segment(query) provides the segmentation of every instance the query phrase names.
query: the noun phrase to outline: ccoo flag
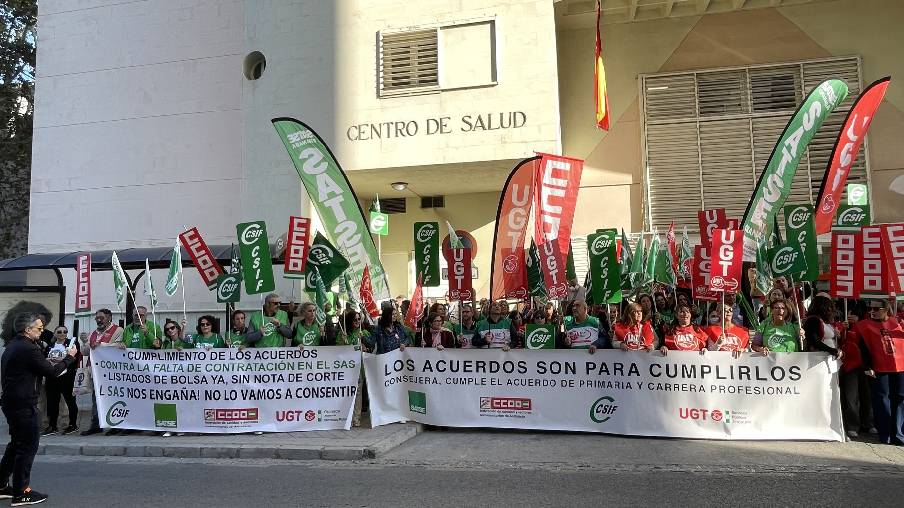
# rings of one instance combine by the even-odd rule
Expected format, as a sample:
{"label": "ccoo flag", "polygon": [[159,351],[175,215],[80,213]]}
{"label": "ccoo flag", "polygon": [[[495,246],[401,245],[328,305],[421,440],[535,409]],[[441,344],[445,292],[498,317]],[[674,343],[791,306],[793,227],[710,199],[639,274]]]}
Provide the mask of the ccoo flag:
{"label": "ccoo flag", "polygon": [[603,63],[600,28],[601,8],[601,0],[597,0],[596,35],[595,55],[594,78],[594,100],[596,107],[596,123],[599,128],[608,131],[610,124],[610,114],[605,71]]}

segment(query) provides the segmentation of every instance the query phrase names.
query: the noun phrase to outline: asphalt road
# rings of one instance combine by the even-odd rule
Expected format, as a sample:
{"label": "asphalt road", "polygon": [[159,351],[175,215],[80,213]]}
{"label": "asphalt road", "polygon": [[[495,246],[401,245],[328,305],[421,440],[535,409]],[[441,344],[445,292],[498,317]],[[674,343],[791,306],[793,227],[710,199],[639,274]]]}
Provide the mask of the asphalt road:
{"label": "asphalt road", "polygon": [[231,461],[218,460],[45,457],[36,460],[32,478],[33,487],[52,496],[45,506],[90,507],[197,507],[332,506],[342,507],[507,506],[635,506],[639,503],[678,506],[800,505],[811,506],[900,506],[904,491],[904,478],[899,469],[848,469],[831,466],[801,468],[716,468],[718,473],[698,469],[681,471],[630,468],[626,471],[560,470],[510,464],[502,469],[489,463],[408,465],[394,461],[339,462]]}

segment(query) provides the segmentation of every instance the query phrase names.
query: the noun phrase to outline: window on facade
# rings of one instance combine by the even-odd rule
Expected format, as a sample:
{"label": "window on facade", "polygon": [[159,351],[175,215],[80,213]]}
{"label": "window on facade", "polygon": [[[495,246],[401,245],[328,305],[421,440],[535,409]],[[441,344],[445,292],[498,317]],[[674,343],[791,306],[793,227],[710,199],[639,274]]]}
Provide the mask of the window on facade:
{"label": "window on facade", "polygon": [[[819,83],[828,77],[846,80],[850,90],[848,97],[826,120],[811,142],[798,167],[787,204],[814,203],[837,134],[853,101],[860,92],[861,80],[859,58],[845,58],[729,69],[717,69],[642,76],[643,131],[645,175],[645,227],[663,230],[672,222],[696,230],[698,209],[725,208],[729,218],[741,218],[757,181],[784,127],[804,98]],[[865,150],[861,150],[849,176],[850,183],[866,182]]]}
{"label": "window on facade", "polygon": [[438,29],[429,29],[386,34],[380,33],[379,64],[379,86],[381,95],[405,94],[415,91],[424,91],[438,88],[439,82]]}
{"label": "window on facade", "polygon": [[391,214],[402,214],[406,212],[406,198],[384,198],[380,200],[380,208],[382,213]]}
{"label": "window on facade", "polygon": [[379,32],[378,65],[378,91],[381,98],[433,93],[448,90],[496,85],[496,21],[491,19],[433,27],[402,30],[387,30]]}
{"label": "window on facade", "polygon": [[421,197],[421,208],[444,208],[444,196],[440,195],[438,196],[425,196]]}

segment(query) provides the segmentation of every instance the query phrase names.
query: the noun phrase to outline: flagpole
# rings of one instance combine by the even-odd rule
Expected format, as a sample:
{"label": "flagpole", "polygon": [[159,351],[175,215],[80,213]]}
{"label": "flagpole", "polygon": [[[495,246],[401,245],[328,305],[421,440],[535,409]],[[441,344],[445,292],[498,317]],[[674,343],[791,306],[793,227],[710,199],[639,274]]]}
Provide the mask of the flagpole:
{"label": "flagpole", "polygon": [[[793,279],[793,275],[789,273],[788,275],[790,286],[792,291],[792,295],[794,303],[796,309],[799,313],[798,319],[798,323],[799,331],[803,331],[802,322],[803,318],[797,296],[797,292],[794,283]],[[799,337],[799,343],[801,347],[801,351],[805,350],[804,349],[804,339]]]}
{"label": "flagpole", "polygon": [[183,272],[180,265],[180,280],[181,292],[183,304],[183,321],[187,322],[186,305],[184,286],[184,277]]}

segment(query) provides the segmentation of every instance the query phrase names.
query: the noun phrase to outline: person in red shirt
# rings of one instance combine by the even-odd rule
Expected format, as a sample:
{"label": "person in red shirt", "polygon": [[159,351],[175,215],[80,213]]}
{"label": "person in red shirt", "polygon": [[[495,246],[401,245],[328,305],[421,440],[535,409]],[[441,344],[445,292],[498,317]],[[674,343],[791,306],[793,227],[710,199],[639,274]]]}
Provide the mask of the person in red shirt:
{"label": "person in red shirt", "polygon": [[641,350],[652,351],[654,348],[654,343],[655,337],[650,322],[643,320],[644,311],[640,304],[631,302],[627,305],[620,321],[614,328],[614,337],[612,341],[612,345],[613,349],[620,349],[624,351],[633,350]]}
{"label": "person in red shirt", "polygon": [[869,307],[870,318],[859,321],[853,326],[853,332],[859,341],[864,374],[870,378],[875,425],[877,429],[880,443],[889,444],[904,445],[904,331],[897,319],[891,316],[889,302],[882,300],[872,300]]}
{"label": "person in red shirt", "polygon": [[700,351],[702,355],[706,350],[707,342],[708,338],[705,332],[697,325],[691,323],[692,313],[690,306],[685,303],[679,303],[676,312],[676,323],[668,327],[665,335],[664,342],[659,349],[663,356],[667,355],[668,350],[691,351]]}
{"label": "person in red shirt", "polygon": [[877,430],[874,426],[869,387],[869,378],[864,374],[859,339],[852,329],[859,320],[859,316],[853,312],[849,312],[846,321],[838,324],[842,324],[838,335],[842,338],[840,348],[843,353],[842,358],[842,367],[839,378],[841,390],[841,397],[843,420],[847,435],[852,438],[858,437],[860,431],[876,435]]}
{"label": "person in red shirt", "polygon": [[732,323],[731,319],[733,314],[733,310],[731,306],[723,305],[720,304],[717,308],[723,317],[722,322],[726,325],[723,330],[723,326],[715,325],[708,326],[705,331],[709,338],[708,345],[708,349],[715,351],[731,351],[734,358],[740,357],[740,353],[748,350],[749,344],[749,331],[745,328]]}
{"label": "person in red shirt", "polygon": [[421,347],[434,347],[441,352],[445,347],[452,348],[456,347],[456,341],[453,332],[444,327],[444,320],[443,315],[437,312],[431,312],[428,317],[427,322],[430,328],[422,334]]}

